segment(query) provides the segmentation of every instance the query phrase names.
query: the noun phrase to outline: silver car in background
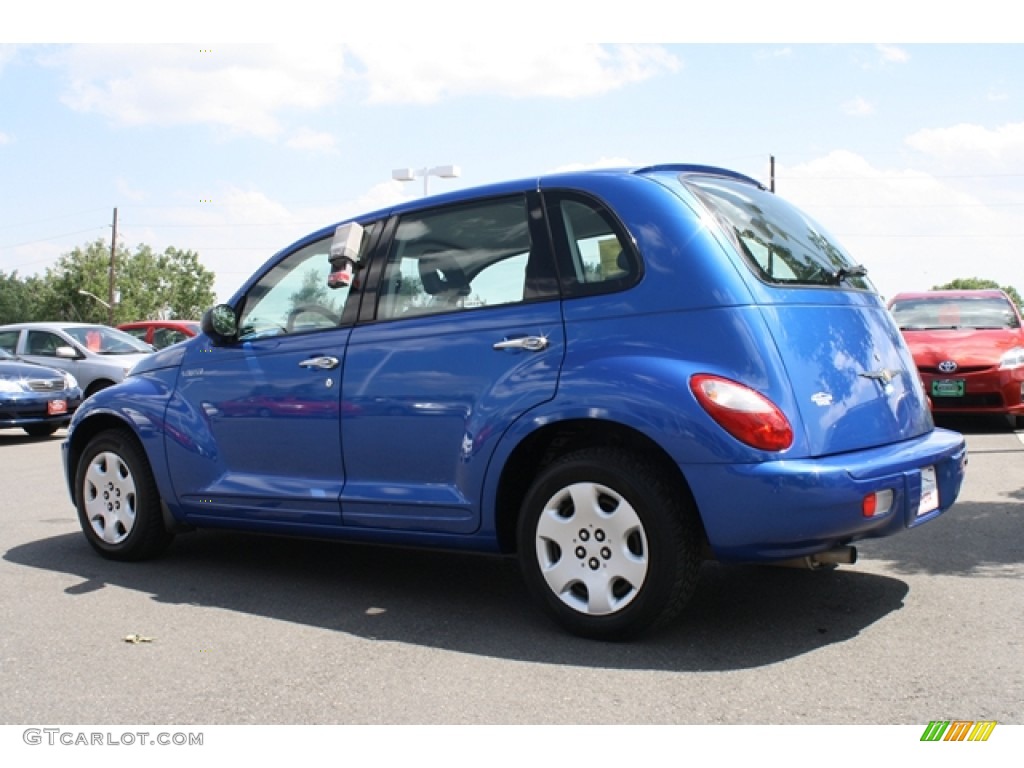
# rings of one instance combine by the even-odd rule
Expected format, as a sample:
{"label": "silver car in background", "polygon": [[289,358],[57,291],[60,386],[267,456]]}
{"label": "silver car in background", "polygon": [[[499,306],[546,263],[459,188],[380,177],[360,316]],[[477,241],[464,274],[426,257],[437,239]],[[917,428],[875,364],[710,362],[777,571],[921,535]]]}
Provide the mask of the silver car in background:
{"label": "silver car in background", "polygon": [[122,381],[135,364],[153,352],[153,347],[120,330],[104,325],[73,322],[27,322],[0,326],[0,348],[23,359],[71,373],[78,382],[86,398],[106,387]]}

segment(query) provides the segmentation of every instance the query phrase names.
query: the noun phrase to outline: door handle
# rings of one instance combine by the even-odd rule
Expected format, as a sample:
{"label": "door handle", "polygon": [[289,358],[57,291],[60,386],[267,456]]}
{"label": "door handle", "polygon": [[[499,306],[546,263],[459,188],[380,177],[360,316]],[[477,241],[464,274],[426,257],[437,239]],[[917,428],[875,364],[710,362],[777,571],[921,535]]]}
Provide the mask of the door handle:
{"label": "door handle", "polygon": [[330,356],[317,356],[302,361],[298,365],[305,368],[327,370],[332,369],[338,366],[340,361],[336,357]]}
{"label": "door handle", "polygon": [[549,340],[543,336],[527,336],[513,339],[506,339],[493,345],[493,349],[497,350],[514,349],[521,349],[529,351],[540,351],[546,349],[549,345]]}

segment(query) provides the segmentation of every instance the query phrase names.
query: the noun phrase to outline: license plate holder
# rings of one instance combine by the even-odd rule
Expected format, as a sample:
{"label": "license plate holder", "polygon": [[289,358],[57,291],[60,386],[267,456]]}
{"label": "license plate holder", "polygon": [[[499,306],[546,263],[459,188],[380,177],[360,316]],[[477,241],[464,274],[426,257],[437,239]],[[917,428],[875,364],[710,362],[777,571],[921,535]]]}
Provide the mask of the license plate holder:
{"label": "license plate holder", "polygon": [[921,492],[920,499],[917,511],[917,516],[922,516],[938,508],[939,504],[939,496],[935,466],[929,466],[921,469]]}
{"label": "license plate holder", "polygon": [[47,415],[51,416],[64,414],[67,413],[67,401],[62,399],[60,400],[52,400],[47,402]]}
{"label": "license plate holder", "polygon": [[931,390],[932,397],[963,397],[965,393],[965,381],[962,379],[938,379],[932,381]]}

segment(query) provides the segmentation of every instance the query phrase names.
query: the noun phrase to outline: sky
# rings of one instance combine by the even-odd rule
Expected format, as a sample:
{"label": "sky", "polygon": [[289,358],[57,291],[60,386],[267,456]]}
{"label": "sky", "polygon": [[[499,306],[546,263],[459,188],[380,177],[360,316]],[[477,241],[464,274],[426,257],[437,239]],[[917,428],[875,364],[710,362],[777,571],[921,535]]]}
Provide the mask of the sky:
{"label": "sky", "polygon": [[[215,275],[218,298],[225,301],[265,260],[300,237],[348,217],[423,195],[423,181],[393,181],[393,169],[458,165],[458,179],[429,178],[430,194],[566,169],[675,162],[721,165],[769,184],[772,157],[776,193],[803,208],[865,265],[880,294],[923,289],[961,277],[979,277],[1024,290],[1024,34],[996,27],[988,0],[972,3],[969,17],[955,4],[863,2],[856,14],[816,3],[782,0],[766,8],[744,2],[696,12],[697,4],[520,1],[513,6],[446,2],[407,4],[380,1],[365,10],[294,0],[285,15],[262,17],[249,4],[211,14],[202,3],[184,0],[159,16],[154,4],[49,2],[43,11],[18,11],[0,30],[0,273],[41,274],[74,248],[111,236],[115,207],[119,245],[191,249]],[[911,11],[928,8],[928,23]]]}

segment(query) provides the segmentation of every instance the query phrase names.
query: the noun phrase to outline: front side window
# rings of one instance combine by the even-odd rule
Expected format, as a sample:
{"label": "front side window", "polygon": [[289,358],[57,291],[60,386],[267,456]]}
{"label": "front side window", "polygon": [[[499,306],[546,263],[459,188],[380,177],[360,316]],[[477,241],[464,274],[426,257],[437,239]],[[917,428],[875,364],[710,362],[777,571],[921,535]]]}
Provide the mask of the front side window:
{"label": "front side window", "polygon": [[535,265],[546,256],[546,250],[534,248],[530,233],[526,198],[518,196],[406,215],[399,221],[385,271],[377,309],[377,319],[393,319],[503,305],[543,296],[543,291],[530,290],[541,282],[531,278]]}
{"label": "front side window", "polygon": [[[273,336],[297,334],[337,328],[341,322],[346,302],[351,290],[351,284],[340,284],[328,280],[333,270],[329,259],[333,235],[311,243],[287,256],[271,268],[250,290],[245,299],[239,321],[239,339],[244,341]],[[359,252],[364,253],[374,228],[366,226]]]}
{"label": "front side window", "polygon": [[838,285],[842,283],[862,290],[873,290],[873,286],[865,277],[865,272],[825,230],[795,207],[771,193],[738,181],[709,176],[683,179],[685,186],[699,198],[733,241],[751,269],[765,282],[777,284],[821,285]]}

